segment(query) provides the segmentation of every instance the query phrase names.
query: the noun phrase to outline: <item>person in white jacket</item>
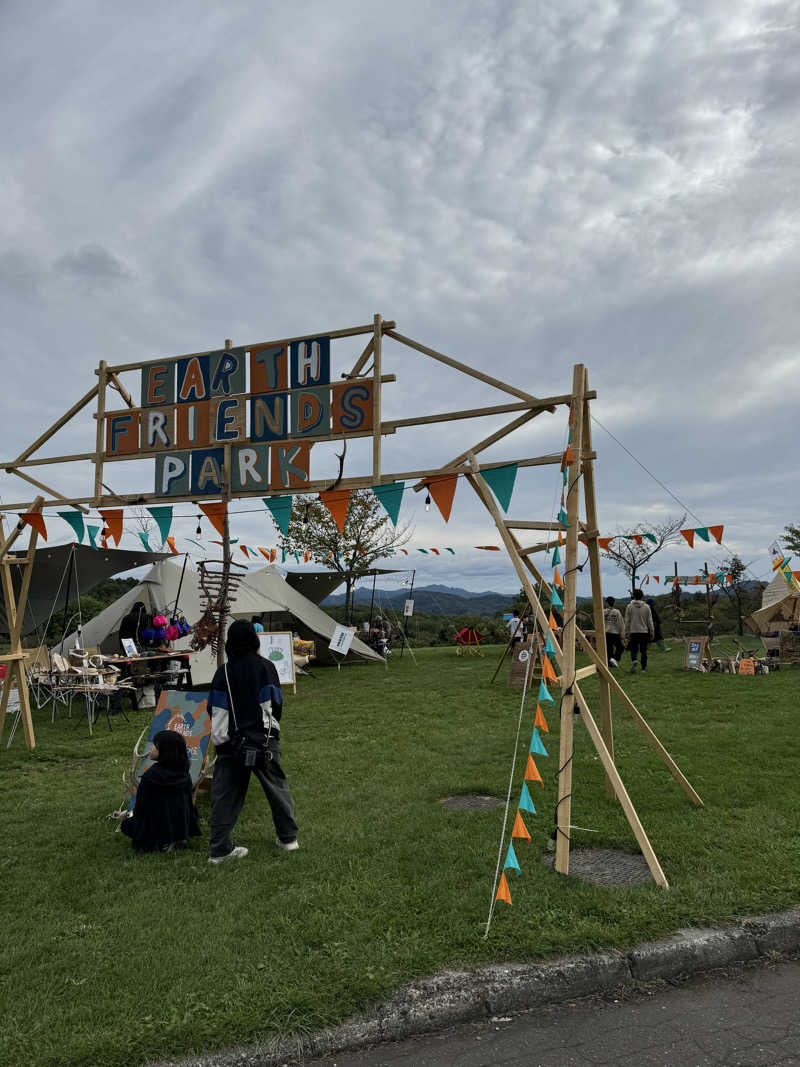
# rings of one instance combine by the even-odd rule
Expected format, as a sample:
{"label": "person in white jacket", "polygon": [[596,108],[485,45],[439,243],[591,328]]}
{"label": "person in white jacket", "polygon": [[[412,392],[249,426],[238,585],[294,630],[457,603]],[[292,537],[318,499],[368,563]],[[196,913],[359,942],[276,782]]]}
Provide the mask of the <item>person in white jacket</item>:
{"label": "person in white jacket", "polygon": [[631,673],[636,672],[639,667],[637,656],[641,652],[641,668],[643,672],[647,670],[647,650],[649,642],[654,638],[654,624],[650,608],[644,600],[644,595],[641,589],[636,589],[633,593],[633,598],[626,607],[624,619],[624,630],[632,660]]}

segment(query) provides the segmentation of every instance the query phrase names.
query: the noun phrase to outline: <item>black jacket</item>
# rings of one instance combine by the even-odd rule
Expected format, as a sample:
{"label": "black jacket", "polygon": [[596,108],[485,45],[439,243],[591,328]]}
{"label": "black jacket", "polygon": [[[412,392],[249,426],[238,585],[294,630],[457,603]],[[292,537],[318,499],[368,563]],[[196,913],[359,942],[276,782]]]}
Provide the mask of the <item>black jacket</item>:
{"label": "black jacket", "polygon": [[217,752],[224,754],[230,752],[230,739],[236,733],[245,734],[253,741],[279,737],[282,708],[282,693],[276,668],[271,662],[254,653],[227,662],[226,667],[218,669],[212,681],[208,702],[212,723],[211,738]]}
{"label": "black jacket", "polygon": [[193,800],[193,787],[189,773],[162,767],[156,762],[142,775],[137,792],[133,816],[124,820],[121,825],[121,831],[131,838],[134,850],[138,852],[157,851],[199,835],[200,829],[197,813]]}

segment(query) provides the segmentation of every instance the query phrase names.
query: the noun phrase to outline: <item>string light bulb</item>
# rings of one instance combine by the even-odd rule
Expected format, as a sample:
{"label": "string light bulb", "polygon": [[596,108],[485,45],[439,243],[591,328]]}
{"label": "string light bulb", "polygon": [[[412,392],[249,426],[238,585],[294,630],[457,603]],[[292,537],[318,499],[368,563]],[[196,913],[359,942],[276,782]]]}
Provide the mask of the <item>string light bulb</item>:
{"label": "string light bulb", "polygon": [[425,511],[428,512],[430,511],[431,500],[430,493],[427,493],[425,500]]}
{"label": "string light bulb", "polygon": [[198,515],[197,520],[198,518],[198,522],[196,530],[196,536],[201,536],[202,532],[201,526],[200,522],[201,516]]}

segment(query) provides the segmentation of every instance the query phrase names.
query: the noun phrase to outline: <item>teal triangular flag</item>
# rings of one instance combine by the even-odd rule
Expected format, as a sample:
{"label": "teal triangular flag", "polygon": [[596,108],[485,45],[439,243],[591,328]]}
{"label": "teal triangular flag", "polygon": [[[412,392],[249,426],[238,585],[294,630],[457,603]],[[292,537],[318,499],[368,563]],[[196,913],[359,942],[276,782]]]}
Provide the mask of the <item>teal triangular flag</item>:
{"label": "teal triangular flag", "polygon": [[85,530],[83,515],[80,511],[66,511],[56,513],[70,524],[79,544],[83,541]]}
{"label": "teal triangular flag", "polygon": [[551,636],[550,632],[548,630],[548,634],[544,648],[544,652],[547,656],[551,657],[555,656],[555,648],[552,643]]}
{"label": "teal triangular flag", "polygon": [[172,524],[173,514],[173,506],[154,506],[147,509],[155,520],[158,526],[162,544],[166,542],[167,535],[169,536]]}
{"label": "teal triangular flag", "polygon": [[537,698],[539,703],[544,702],[554,704],[554,700],[547,689],[543,681],[541,681],[539,693]]}
{"label": "teal triangular flag", "polygon": [[558,521],[563,525],[568,526],[572,525],[568,521],[567,513],[563,507],[559,510]]}
{"label": "teal triangular flag", "polygon": [[508,848],[505,861],[503,867],[504,870],[508,869],[512,869],[516,870],[517,874],[521,876],[521,870],[519,866],[513,844],[513,842],[509,842]]}
{"label": "teal triangular flag", "polygon": [[556,587],[552,587],[551,592],[551,602],[550,600],[551,607],[559,608],[563,607],[563,601],[559,595]]}
{"label": "teal triangular flag", "polygon": [[299,565],[299,554],[298,552],[294,552],[293,554],[297,565],[298,563]]}
{"label": "teal triangular flag", "polygon": [[[148,534],[145,532],[138,532],[138,535],[143,545],[144,549],[148,552],[152,551],[151,547],[149,543]],[[91,537],[91,528],[89,528],[90,532]]]}
{"label": "teal triangular flag", "polygon": [[204,551],[205,551],[205,549],[203,545],[199,542],[191,538],[186,538],[184,539],[195,545]]}
{"label": "teal triangular flag", "polygon": [[92,526],[87,523],[86,528],[90,541],[91,547],[98,548],[97,541],[97,536],[100,530],[101,526]]}
{"label": "teal triangular flag", "polygon": [[422,553],[424,554],[428,554],[428,550],[420,548],[418,548],[417,551]]}
{"label": "teal triangular flag", "polygon": [[709,528],[696,528],[694,532],[698,537],[707,542],[710,540],[709,535]]}
{"label": "teal triangular flag", "polygon": [[559,551],[558,545],[556,545],[553,551],[551,563],[554,566],[561,563],[561,557]]}
{"label": "teal triangular flag", "polygon": [[530,747],[530,752],[538,755],[548,756],[547,750],[544,746],[539,734],[538,728],[534,727]]}
{"label": "teal triangular flag", "polygon": [[562,472],[562,483],[565,487],[568,483],[568,474],[566,466]]}
{"label": "teal triangular flag", "polygon": [[373,493],[386,511],[392,523],[396,526],[397,524],[405,483],[401,481],[399,482],[393,482],[371,487]]}
{"label": "teal triangular flag", "polygon": [[527,784],[523,782],[518,809],[524,811],[535,814],[537,813],[531,797]]}
{"label": "teal triangular flag", "polygon": [[449,552],[454,555],[455,555],[455,551],[452,547],[448,547],[444,549]]}
{"label": "teal triangular flag", "polygon": [[653,543],[657,543],[657,536],[651,533],[644,533],[643,537],[645,537]]}
{"label": "teal triangular flag", "polygon": [[292,508],[293,496],[282,496],[278,497],[262,498],[267,507],[270,511],[278,528],[284,535],[288,535],[289,526]]}
{"label": "teal triangular flag", "polygon": [[482,476],[491,489],[503,511],[507,512],[513,491],[518,468],[517,464],[510,464],[506,466],[481,470]]}
{"label": "teal triangular flag", "polygon": [[285,564],[286,558],[286,550],[282,549],[281,552],[281,562]]}

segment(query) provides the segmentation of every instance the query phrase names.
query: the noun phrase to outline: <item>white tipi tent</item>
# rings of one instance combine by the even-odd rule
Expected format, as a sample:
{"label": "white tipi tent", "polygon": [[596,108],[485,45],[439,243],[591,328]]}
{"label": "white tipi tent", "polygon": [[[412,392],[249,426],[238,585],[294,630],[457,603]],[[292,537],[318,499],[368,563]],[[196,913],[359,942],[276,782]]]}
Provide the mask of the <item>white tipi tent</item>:
{"label": "white tipi tent", "polygon": [[[778,571],[763,591],[761,608],[751,614],[748,619],[756,633],[763,634],[777,632],[788,629],[800,621],[800,592],[796,589],[790,588],[782,573]],[[800,572],[793,572],[795,578],[800,580]]]}
{"label": "white tipi tent", "polygon": [[[173,614],[177,600],[179,613],[193,625],[204,613],[197,571],[186,568],[181,586],[181,567],[168,559],[154,565],[138,584],[84,625],[81,630],[80,643],[84,648],[99,647],[108,653],[118,651],[117,635],[121,621],[137,602],[143,602],[148,613]],[[249,619],[254,616],[289,614],[320,638],[322,647],[327,647],[336,624],[322,609],[289,585],[274,566],[247,573],[241,582],[232,605],[232,617]],[[191,665],[193,682],[198,685],[210,681],[216,668],[216,660],[208,650],[192,654]],[[355,636],[347,658],[381,662],[381,657]],[[79,641],[75,631],[64,640],[63,647],[70,650]],[[188,649],[191,641],[191,635],[172,643],[175,649]]]}

